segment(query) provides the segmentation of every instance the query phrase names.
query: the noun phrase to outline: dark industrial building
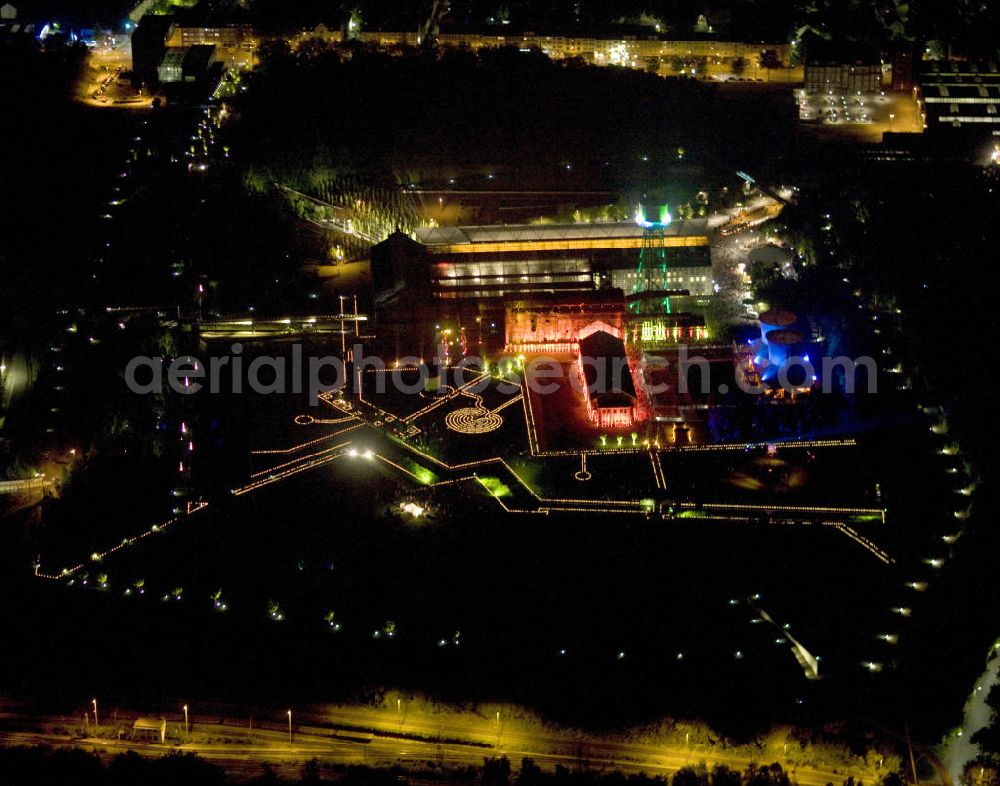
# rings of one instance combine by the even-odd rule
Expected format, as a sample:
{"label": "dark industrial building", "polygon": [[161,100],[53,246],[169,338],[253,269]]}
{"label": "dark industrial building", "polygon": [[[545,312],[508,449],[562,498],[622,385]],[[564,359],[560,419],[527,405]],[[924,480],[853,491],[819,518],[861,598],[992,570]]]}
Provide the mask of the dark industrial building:
{"label": "dark industrial building", "polygon": [[893,52],[891,61],[892,65],[891,90],[898,93],[910,93],[916,85],[916,67],[918,59],[914,44],[898,46]]}
{"label": "dark industrial building", "polygon": [[585,383],[586,399],[588,415],[592,423],[601,428],[614,429],[631,427],[637,416],[636,407],[637,397],[624,343],[621,338],[603,329],[597,329],[582,335],[579,341],[579,367]]}
{"label": "dark industrial building", "polygon": [[133,88],[138,89],[144,88],[154,90],[160,83],[159,68],[167,52],[167,41],[173,33],[174,23],[172,16],[165,15],[145,14],[131,36],[132,60],[132,72]]}
{"label": "dark industrial building", "polygon": [[[525,297],[533,294],[615,288],[631,293],[635,289],[638,257],[644,241],[642,227],[630,222],[612,223],[547,224],[436,228],[418,229],[416,240],[397,232],[372,249],[372,270],[377,305],[390,302],[404,290],[442,300]],[[665,231],[663,240],[671,289],[707,296],[712,293],[712,275],[707,223],[703,220],[673,222]]]}
{"label": "dark industrial building", "polygon": [[882,84],[882,70],[879,52],[858,45],[844,44],[834,45],[813,36],[808,42],[806,60],[804,68],[804,85],[806,89],[822,92],[847,93],[863,93],[881,90]]}
{"label": "dark industrial building", "polygon": [[[422,325],[446,322],[473,327],[476,338],[487,346],[562,342],[575,331],[563,319],[575,309],[604,308],[611,292],[617,303],[637,289],[638,256],[649,239],[637,223],[623,222],[427,228],[416,230],[417,240],[398,232],[372,248],[371,261],[376,317],[381,330],[395,336],[396,351],[405,347]],[[707,221],[675,221],[663,230],[662,242],[666,266],[664,277],[672,294],[706,299],[714,293]],[[517,301],[535,303],[554,320],[552,329],[540,328],[536,314],[534,327],[520,322],[505,343],[505,304]],[[564,315],[560,303],[570,309]]]}

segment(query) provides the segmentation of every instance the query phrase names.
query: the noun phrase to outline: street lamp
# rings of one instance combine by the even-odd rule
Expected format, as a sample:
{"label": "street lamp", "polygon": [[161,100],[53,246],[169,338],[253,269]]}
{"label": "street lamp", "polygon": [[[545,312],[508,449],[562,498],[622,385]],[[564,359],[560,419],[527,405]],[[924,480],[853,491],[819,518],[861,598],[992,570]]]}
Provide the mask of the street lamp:
{"label": "street lamp", "polygon": [[346,359],[346,342],[344,316],[344,295],[338,295],[339,303],[340,327],[342,350],[342,359]]}
{"label": "street lamp", "polygon": [[288,722],[289,744],[292,745],[292,711],[289,709],[287,712]]}
{"label": "street lamp", "polygon": [[888,115],[889,119],[889,129],[891,133],[893,129],[893,121],[895,117],[895,114],[891,113]]}
{"label": "street lamp", "polygon": [[92,702],[94,713],[95,723],[95,727],[99,727],[98,709],[98,705],[97,700],[95,697]]}
{"label": "street lamp", "polygon": [[186,703],[183,707],[185,722],[185,734],[189,734],[189,714],[188,716],[189,709]]}

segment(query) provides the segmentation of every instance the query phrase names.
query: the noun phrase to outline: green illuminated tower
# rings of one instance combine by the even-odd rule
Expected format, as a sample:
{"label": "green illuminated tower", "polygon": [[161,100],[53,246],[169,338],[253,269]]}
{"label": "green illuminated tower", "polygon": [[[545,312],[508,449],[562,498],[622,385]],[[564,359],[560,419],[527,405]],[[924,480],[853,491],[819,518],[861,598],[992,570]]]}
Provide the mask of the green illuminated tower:
{"label": "green illuminated tower", "polygon": [[667,289],[665,232],[663,225],[654,224],[643,228],[642,246],[639,255],[637,271],[633,293],[662,290]]}
{"label": "green illuminated tower", "polygon": [[[645,209],[640,205],[637,209],[635,216],[636,223],[643,228],[642,244],[639,256],[633,294],[654,291],[663,291],[668,289],[665,231],[671,219],[667,205],[659,206],[656,210],[657,220],[647,219]],[[665,299],[664,303],[669,314],[669,301]]]}

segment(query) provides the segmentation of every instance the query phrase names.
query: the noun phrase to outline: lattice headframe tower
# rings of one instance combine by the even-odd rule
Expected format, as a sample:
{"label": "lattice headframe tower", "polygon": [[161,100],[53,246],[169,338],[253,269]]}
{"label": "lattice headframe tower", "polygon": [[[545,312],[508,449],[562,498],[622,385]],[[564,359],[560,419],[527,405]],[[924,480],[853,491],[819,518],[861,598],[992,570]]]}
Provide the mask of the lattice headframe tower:
{"label": "lattice headframe tower", "polygon": [[648,210],[640,204],[636,209],[635,218],[636,223],[643,228],[642,243],[639,256],[633,294],[652,291],[663,291],[668,289],[666,235],[666,229],[671,220],[668,207],[665,203]]}
{"label": "lattice headframe tower", "polygon": [[638,260],[637,271],[633,293],[637,293],[649,291],[660,291],[668,289],[667,282],[667,261],[665,237],[665,226],[658,224],[644,227],[641,249]]}

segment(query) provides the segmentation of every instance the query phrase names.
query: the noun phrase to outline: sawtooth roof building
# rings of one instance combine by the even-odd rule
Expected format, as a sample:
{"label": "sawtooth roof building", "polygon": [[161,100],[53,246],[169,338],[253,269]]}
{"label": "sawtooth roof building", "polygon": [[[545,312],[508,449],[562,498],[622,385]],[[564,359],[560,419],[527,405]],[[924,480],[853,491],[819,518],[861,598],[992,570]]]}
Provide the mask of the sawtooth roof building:
{"label": "sawtooth roof building", "polygon": [[929,61],[923,64],[914,95],[922,102],[927,132],[933,135],[961,131],[979,136],[1000,137],[1000,66],[994,62],[954,61]]}

